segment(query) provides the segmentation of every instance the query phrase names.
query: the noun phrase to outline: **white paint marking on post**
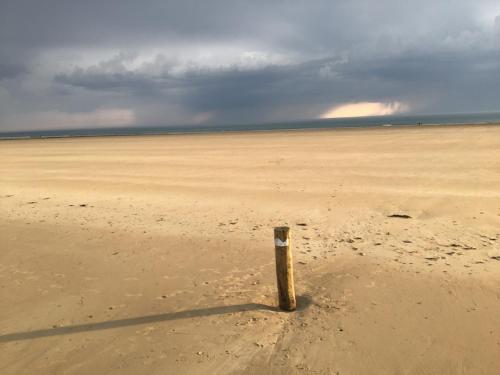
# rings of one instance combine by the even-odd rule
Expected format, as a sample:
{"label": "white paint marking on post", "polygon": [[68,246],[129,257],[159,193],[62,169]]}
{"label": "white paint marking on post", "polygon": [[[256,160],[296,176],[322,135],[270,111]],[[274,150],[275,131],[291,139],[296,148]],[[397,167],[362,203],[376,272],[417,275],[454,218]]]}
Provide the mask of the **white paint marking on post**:
{"label": "white paint marking on post", "polygon": [[281,247],[285,247],[289,246],[289,244],[288,240],[282,241],[281,239],[277,238],[275,238],[275,246]]}

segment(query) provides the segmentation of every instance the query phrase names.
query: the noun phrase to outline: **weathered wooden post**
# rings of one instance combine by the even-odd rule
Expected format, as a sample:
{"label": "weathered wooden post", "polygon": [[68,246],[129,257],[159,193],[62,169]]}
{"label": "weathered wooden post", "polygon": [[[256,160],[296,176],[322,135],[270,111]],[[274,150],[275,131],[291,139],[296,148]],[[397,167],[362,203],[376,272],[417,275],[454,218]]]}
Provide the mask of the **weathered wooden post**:
{"label": "weathered wooden post", "polygon": [[296,300],[293,275],[293,263],[290,240],[290,229],[287,227],[274,227],[275,253],[276,269],[279,303],[280,309],[287,311],[294,311],[296,308]]}

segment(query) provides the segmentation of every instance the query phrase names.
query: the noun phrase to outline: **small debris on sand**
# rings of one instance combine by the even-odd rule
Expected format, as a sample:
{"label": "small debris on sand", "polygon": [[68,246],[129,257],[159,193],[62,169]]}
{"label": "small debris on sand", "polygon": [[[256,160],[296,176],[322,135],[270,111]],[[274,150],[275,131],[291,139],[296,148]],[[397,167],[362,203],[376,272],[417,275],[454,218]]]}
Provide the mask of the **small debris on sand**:
{"label": "small debris on sand", "polygon": [[428,260],[435,261],[439,259],[441,257],[437,256],[425,256],[425,259]]}
{"label": "small debris on sand", "polygon": [[399,218],[408,219],[412,218],[411,216],[406,214],[402,214],[396,213],[397,214],[392,214],[387,216],[387,217],[392,218]]}
{"label": "small debris on sand", "polygon": [[499,260],[500,262],[500,250],[493,250],[488,252],[488,256],[489,258],[495,260]]}

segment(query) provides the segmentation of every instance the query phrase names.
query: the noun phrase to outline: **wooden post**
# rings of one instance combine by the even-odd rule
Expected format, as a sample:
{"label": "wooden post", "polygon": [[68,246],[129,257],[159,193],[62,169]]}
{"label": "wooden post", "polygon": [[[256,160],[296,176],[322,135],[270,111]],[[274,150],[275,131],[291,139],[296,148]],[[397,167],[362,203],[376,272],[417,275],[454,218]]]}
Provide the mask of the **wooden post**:
{"label": "wooden post", "polygon": [[279,303],[280,309],[287,311],[294,311],[296,308],[296,301],[293,276],[293,263],[291,249],[289,227],[274,227],[275,253],[276,269]]}

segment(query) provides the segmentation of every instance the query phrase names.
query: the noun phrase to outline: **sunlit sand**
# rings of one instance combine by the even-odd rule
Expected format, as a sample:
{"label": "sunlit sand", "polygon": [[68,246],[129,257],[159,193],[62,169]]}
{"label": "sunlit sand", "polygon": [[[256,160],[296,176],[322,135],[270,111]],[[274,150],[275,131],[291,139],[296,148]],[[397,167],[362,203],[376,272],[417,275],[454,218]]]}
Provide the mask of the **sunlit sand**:
{"label": "sunlit sand", "polygon": [[[500,362],[500,126],[424,127],[190,135],[0,141],[0,374],[296,374],[385,374],[390,373],[497,374]],[[291,226],[299,309],[291,314],[277,311],[273,226]]]}

